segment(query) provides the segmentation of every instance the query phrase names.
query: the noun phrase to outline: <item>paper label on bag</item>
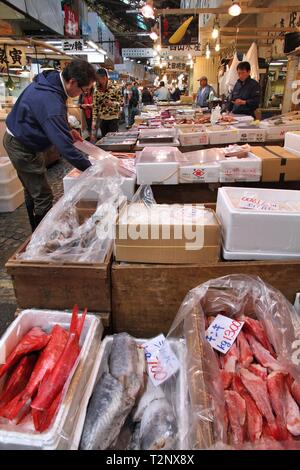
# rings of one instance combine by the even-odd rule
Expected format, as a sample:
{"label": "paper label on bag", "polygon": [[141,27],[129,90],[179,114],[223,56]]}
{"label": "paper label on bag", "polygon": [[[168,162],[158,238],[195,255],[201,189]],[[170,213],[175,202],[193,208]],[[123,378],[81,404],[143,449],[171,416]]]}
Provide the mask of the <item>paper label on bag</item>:
{"label": "paper label on bag", "polygon": [[278,203],[273,201],[266,201],[258,199],[255,195],[252,195],[246,194],[241,197],[239,204],[239,208],[246,209],[254,210],[269,211],[278,211],[280,208]]}
{"label": "paper label on bag", "polygon": [[245,323],[222,315],[218,315],[209,327],[206,332],[206,338],[212,347],[225,355],[229,351],[236,340],[244,324]]}
{"label": "paper label on bag", "polygon": [[162,334],[146,342],[142,346],[144,350],[145,357],[147,364],[148,374],[154,386],[159,386],[167,380],[178,371],[180,364],[176,356],[172,350],[168,341],[163,334]]}

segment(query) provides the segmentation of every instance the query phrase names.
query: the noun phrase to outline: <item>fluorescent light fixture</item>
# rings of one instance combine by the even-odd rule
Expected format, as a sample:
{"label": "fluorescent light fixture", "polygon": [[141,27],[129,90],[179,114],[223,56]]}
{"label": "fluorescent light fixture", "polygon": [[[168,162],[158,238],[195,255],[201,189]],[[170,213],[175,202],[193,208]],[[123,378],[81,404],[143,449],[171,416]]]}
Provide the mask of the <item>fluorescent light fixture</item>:
{"label": "fluorescent light fixture", "polygon": [[233,16],[234,17],[238,16],[242,13],[242,9],[239,3],[233,0],[233,4],[229,7],[228,11],[229,15]]}
{"label": "fluorescent light fixture", "polygon": [[106,51],[98,46],[97,44],[90,40],[86,42],[88,43],[87,44],[91,47],[98,52],[102,54],[107,55]]}
{"label": "fluorescent light fixture", "polygon": [[152,18],[154,19],[154,11],[151,5],[147,4],[143,6],[140,11],[144,17],[149,19]]}
{"label": "fluorescent light fixture", "polygon": [[212,37],[213,39],[217,39],[219,36],[219,27],[216,25],[215,25],[212,32]]}
{"label": "fluorescent light fixture", "polygon": [[191,60],[192,59],[192,55],[190,54],[188,54],[188,59]]}
{"label": "fluorescent light fixture", "polygon": [[173,58],[173,56],[171,54],[169,57],[169,60],[172,60]]}
{"label": "fluorescent light fixture", "polygon": [[281,66],[286,65],[282,62],[272,62],[268,65],[273,66]]}
{"label": "fluorescent light fixture", "polygon": [[152,31],[149,35],[152,40],[155,41],[158,39],[158,34],[154,31]]}
{"label": "fluorescent light fixture", "polygon": [[158,53],[155,49],[153,52],[153,57],[159,56],[158,55]]}

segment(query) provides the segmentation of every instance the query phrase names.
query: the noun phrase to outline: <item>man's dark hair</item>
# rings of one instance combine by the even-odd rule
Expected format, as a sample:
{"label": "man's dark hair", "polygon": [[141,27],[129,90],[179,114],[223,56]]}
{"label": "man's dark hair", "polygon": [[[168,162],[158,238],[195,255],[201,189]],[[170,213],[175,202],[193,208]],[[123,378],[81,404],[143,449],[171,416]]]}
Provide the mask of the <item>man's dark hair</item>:
{"label": "man's dark hair", "polygon": [[62,75],[65,81],[69,81],[72,79],[76,80],[79,87],[88,86],[92,82],[96,81],[96,76],[94,67],[92,65],[85,61],[78,60],[74,60],[67,65],[63,71]]}
{"label": "man's dark hair", "polygon": [[248,72],[252,71],[251,70],[251,66],[249,62],[245,61],[240,63],[239,63],[237,67],[237,70],[246,70]]}
{"label": "man's dark hair", "polygon": [[161,81],[160,83],[160,87],[164,87],[165,85],[164,81]]}

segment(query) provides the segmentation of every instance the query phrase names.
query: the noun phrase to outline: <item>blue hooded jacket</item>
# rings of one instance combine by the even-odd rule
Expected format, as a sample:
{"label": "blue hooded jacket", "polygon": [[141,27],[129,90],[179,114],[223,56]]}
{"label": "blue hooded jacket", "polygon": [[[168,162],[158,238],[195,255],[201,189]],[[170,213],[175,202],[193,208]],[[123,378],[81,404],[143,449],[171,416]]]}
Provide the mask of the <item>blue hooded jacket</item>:
{"label": "blue hooded jacket", "polygon": [[35,79],[20,95],[6,121],[7,127],[17,140],[34,153],[43,151],[53,144],[57,147],[61,155],[75,167],[83,172],[87,168],[92,165],[87,158],[78,150],[74,146],[68,123],[66,102],[67,97],[58,71],[46,71],[37,75]]}

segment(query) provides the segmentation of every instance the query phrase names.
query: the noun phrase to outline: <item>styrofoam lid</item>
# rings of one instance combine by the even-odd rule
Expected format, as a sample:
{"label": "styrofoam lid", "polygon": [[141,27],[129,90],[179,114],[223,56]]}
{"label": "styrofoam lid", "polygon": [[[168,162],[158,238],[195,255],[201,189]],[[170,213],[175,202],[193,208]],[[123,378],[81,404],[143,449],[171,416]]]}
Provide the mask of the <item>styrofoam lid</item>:
{"label": "styrofoam lid", "polygon": [[156,146],[158,147],[145,147],[142,151],[137,158],[137,163],[168,163],[177,162],[181,157],[181,152],[175,147],[162,147]]}
{"label": "styrofoam lid", "polygon": [[224,149],[215,148],[213,149],[207,149],[185,153],[180,155],[180,163],[184,163],[184,164],[188,163],[192,164],[207,163],[211,163],[218,162],[222,160],[225,160],[225,156]]}

